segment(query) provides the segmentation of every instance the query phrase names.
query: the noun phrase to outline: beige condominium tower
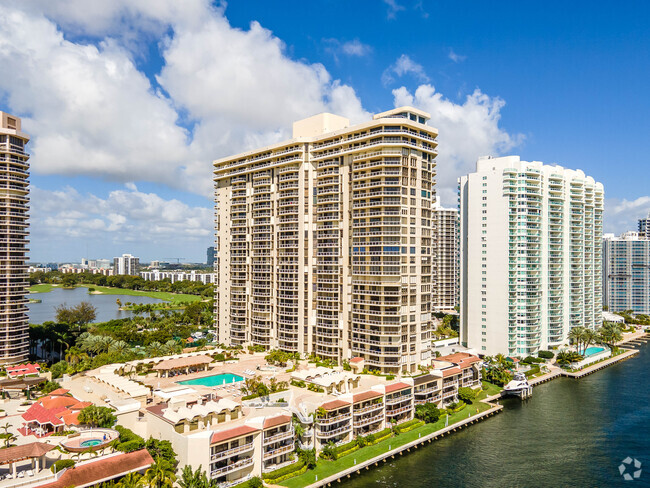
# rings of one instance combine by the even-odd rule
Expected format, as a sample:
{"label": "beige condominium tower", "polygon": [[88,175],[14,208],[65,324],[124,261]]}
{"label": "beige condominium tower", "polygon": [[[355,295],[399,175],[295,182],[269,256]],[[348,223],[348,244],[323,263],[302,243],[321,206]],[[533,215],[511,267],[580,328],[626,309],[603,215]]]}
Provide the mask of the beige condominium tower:
{"label": "beige condominium tower", "polygon": [[351,127],[347,118],[323,113],[294,123],[292,140],[215,161],[214,166],[216,209],[218,284],[215,311],[219,340],[224,343],[257,346],[301,353],[311,353],[340,363],[355,356],[363,358],[366,367],[386,372],[416,371],[418,364],[430,360],[432,255],[432,205],[435,200],[434,185],[437,130],[427,125],[428,114],[406,106],[375,115],[372,120]]}
{"label": "beige condominium tower", "polygon": [[602,231],[604,194],[603,185],[581,171],[535,162],[521,161],[518,155],[498,158],[482,158],[478,160],[475,172],[461,178],[459,183],[461,235],[460,242],[461,266],[461,341],[480,354],[521,356],[535,355],[539,350],[565,344],[570,329],[579,326],[594,329],[602,324]]}
{"label": "beige condominium tower", "polygon": [[444,208],[437,201],[432,210],[433,237],[432,242],[433,249],[432,254],[432,311],[440,313],[455,313],[455,309],[459,304],[459,255],[458,251],[459,213],[457,208]]}
{"label": "beige condominium tower", "polygon": [[26,290],[28,276],[26,263],[28,238],[28,214],[29,204],[28,172],[29,166],[27,161],[29,156],[25,151],[25,146],[30,137],[21,131],[21,119],[0,111],[0,219],[2,231],[0,235],[0,300],[2,300],[0,310],[0,364],[16,363],[27,360],[29,349],[27,303]]}

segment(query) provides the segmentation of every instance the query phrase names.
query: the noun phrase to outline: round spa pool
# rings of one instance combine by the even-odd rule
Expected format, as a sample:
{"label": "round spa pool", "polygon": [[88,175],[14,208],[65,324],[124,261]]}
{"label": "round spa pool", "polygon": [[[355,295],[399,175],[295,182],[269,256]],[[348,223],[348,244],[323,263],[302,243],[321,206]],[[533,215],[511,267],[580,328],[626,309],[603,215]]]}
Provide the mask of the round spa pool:
{"label": "round spa pool", "polygon": [[119,438],[119,432],[112,429],[91,429],[86,431],[82,431],[77,434],[73,434],[59,444],[67,451],[73,453],[77,453],[92,450],[100,449],[106,446],[114,440]]}

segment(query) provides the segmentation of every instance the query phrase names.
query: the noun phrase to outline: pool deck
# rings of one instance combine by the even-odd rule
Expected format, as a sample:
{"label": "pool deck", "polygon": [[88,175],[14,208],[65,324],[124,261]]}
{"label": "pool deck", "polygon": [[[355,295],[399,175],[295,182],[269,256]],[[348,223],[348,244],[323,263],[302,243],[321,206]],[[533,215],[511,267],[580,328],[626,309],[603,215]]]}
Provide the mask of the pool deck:
{"label": "pool deck", "polygon": [[565,377],[577,379],[586,376],[611,365],[630,358],[640,353],[635,349],[626,349],[620,348],[625,351],[615,356],[609,358],[586,367],[580,371],[572,372],[562,370],[561,375]]}

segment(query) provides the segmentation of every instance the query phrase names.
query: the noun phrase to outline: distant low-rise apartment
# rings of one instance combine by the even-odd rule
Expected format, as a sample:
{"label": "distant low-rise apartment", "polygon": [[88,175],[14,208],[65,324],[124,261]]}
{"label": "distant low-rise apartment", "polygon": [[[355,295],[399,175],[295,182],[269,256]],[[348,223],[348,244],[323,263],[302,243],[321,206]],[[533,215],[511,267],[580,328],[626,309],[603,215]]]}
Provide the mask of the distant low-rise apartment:
{"label": "distant low-rise apartment", "polygon": [[497,158],[480,158],[475,172],[461,178],[459,184],[461,235],[460,241],[461,263],[461,337],[464,344],[482,354],[532,355],[541,349],[564,344],[570,329],[579,326],[595,329],[602,324],[602,250],[603,186],[579,170],[570,170],[559,166],[522,161],[516,156]]}
{"label": "distant low-rise apartment", "polygon": [[288,352],[312,353],[339,363],[354,356],[363,357],[368,368],[385,372],[416,371],[418,365],[430,361],[432,299],[433,207],[435,200],[435,166],[437,130],[427,125],[428,114],[406,106],[375,115],[371,120],[351,127],[348,119],[327,113],[293,123],[293,139],[214,162],[217,240],[218,286],[215,307],[216,326],[220,342],[280,349]]}
{"label": "distant low-rise apartment", "polygon": [[115,257],[113,263],[114,275],[131,275],[133,276],[138,274],[139,262],[139,258],[131,255],[132,254],[124,254],[120,257]]}
{"label": "distant low-rise apartment", "polygon": [[184,272],[182,271],[170,271],[153,270],[149,271],[143,271],[139,273],[143,279],[148,280],[159,281],[165,279],[169,279],[173,283],[180,281],[194,281],[206,284],[211,283],[215,283],[216,273],[204,273],[193,270]]}

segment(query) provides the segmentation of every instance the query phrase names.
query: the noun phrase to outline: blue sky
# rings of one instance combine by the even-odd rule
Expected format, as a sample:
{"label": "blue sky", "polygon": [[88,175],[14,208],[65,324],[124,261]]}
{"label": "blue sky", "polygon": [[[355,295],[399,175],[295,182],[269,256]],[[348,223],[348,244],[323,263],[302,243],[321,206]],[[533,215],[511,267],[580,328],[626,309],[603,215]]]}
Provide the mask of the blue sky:
{"label": "blue sky", "polygon": [[341,113],[356,122],[398,104],[411,103],[432,113],[431,124],[440,130],[439,191],[444,204],[454,204],[454,179],[471,170],[478,155],[520,154],[522,158],[580,168],[604,183],[607,197],[605,232],[621,232],[635,226],[635,219],[650,211],[650,198],[644,168],[650,146],[649,130],[650,6],[645,2],[622,2],[615,7],[605,2],[435,2],[403,0],[354,2],[336,1],[274,3],[251,1],[209,5],[206,0],[124,0],[52,2],[43,0],[6,2],[0,14],[0,63],[6,72],[0,79],[0,109],[23,117],[23,129],[32,136],[32,260],[79,261],[82,256],[108,257],[130,251],[146,260],[177,256],[201,262],[212,239],[211,160],[289,137],[291,121],[322,111]]}

